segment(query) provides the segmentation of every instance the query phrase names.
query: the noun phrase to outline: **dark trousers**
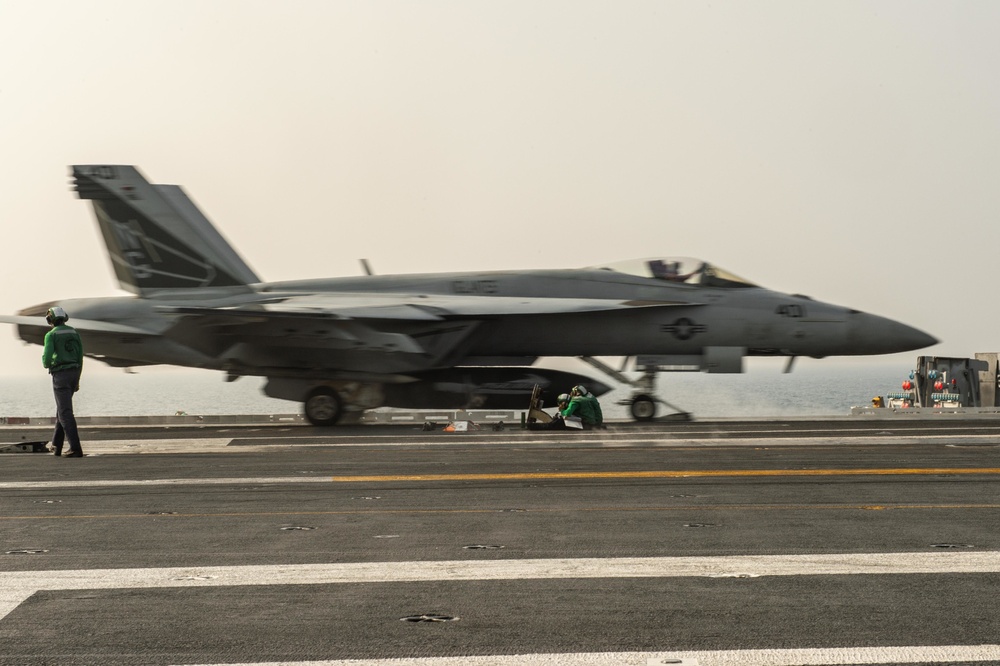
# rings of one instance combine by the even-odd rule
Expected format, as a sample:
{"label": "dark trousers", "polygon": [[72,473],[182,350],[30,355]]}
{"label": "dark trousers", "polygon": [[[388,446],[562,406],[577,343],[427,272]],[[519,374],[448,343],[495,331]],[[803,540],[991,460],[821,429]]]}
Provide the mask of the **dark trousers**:
{"label": "dark trousers", "polygon": [[57,453],[62,451],[64,439],[68,439],[70,451],[82,453],[76,420],[73,411],[73,395],[79,382],[81,372],[80,368],[56,371],[51,374],[56,405],[56,425],[52,440],[53,447]]}

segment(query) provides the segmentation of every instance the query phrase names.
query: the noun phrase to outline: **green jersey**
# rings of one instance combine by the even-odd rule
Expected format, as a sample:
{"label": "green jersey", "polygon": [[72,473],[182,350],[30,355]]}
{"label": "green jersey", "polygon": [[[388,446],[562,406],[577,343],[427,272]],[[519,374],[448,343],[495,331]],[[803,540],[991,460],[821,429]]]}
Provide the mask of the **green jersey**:
{"label": "green jersey", "polygon": [[65,325],[57,325],[47,332],[44,339],[44,345],[42,361],[44,366],[51,373],[63,370],[82,367],[83,357],[83,347],[81,339],[77,331],[72,327]]}
{"label": "green jersey", "polygon": [[595,396],[591,395],[583,396],[583,398],[591,405],[594,411],[596,422],[599,425],[603,425],[603,415],[601,407],[599,402]]}
{"label": "green jersey", "polygon": [[578,416],[585,425],[591,426],[600,424],[604,421],[594,407],[595,400],[591,401],[582,396],[576,396],[571,399],[569,405],[561,413],[563,417]]}

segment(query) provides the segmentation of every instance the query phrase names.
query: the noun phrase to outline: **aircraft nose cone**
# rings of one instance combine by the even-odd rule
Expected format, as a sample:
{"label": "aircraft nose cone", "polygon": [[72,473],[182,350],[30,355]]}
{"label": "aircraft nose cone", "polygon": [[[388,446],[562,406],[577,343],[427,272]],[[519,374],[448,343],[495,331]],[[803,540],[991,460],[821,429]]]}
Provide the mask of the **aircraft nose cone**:
{"label": "aircraft nose cone", "polygon": [[887,354],[914,350],[938,344],[939,340],[923,331],[903,323],[879,316],[862,313],[857,314],[853,327],[856,343],[866,350],[860,353],[871,354]]}
{"label": "aircraft nose cone", "polygon": [[909,349],[919,349],[939,344],[940,340],[931,335],[912,327],[907,326],[905,335],[909,337]]}

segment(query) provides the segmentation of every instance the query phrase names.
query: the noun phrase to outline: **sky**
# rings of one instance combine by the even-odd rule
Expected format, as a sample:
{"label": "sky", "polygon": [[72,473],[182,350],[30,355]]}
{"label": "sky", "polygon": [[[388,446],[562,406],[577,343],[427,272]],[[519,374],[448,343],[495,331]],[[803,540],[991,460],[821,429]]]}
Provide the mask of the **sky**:
{"label": "sky", "polygon": [[[663,0],[331,1],[173,0],[169,2],[0,0],[0,312],[7,314],[52,299],[125,294],[117,286],[89,205],[70,192],[68,164],[136,164],[152,182],[181,185],[262,278],[268,280],[357,275],[364,257],[379,274],[585,266],[638,257],[679,255],[701,257],[764,286],[887,316],[926,330],[943,342],[920,353],[960,357],[999,349],[1000,309],[992,305],[1000,222],[1000,3],[992,1],[674,2]],[[21,344],[11,326],[0,324],[0,374],[42,373],[39,347]]]}

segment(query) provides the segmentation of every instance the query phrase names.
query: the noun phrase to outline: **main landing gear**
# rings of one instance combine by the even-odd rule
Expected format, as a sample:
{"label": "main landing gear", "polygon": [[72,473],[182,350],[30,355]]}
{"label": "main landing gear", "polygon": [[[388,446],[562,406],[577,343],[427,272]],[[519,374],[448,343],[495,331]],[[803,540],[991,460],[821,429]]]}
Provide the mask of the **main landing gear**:
{"label": "main landing gear", "polygon": [[304,403],[304,414],[307,420],[314,426],[331,426],[336,424],[340,418],[343,410],[343,405],[340,397],[333,388],[323,386],[312,389]]}

